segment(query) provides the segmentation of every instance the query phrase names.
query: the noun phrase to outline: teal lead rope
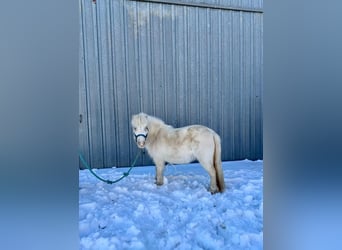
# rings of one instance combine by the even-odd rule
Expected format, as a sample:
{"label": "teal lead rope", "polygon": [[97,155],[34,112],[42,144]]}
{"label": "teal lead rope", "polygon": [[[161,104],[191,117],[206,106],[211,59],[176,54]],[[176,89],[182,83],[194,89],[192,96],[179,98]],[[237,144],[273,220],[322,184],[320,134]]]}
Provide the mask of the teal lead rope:
{"label": "teal lead rope", "polygon": [[123,173],[123,176],[113,181],[110,180],[106,180],[97,175],[91,168],[87,163],[85,159],[84,158],[81,153],[79,153],[79,157],[83,165],[98,179],[108,184],[111,184],[116,183],[120,181],[124,178],[128,176],[130,172],[135,165],[137,160],[141,153],[141,150],[139,150],[138,155],[137,153],[136,157],[128,171]]}

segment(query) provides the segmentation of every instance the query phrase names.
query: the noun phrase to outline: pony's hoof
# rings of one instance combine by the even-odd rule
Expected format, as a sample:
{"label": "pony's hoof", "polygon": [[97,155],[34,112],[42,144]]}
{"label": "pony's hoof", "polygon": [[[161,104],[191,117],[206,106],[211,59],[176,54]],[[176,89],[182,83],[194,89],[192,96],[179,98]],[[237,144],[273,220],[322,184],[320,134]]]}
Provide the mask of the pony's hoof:
{"label": "pony's hoof", "polygon": [[212,195],[218,193],[219,193],[219,192],[218,188],[214,189],[212,189],[210,188],[209,190]]}
{"label": "pony's hoof", "polygon": [[154,183],[158,186],[162,186],[163,184],[163,182],[156,182]]}

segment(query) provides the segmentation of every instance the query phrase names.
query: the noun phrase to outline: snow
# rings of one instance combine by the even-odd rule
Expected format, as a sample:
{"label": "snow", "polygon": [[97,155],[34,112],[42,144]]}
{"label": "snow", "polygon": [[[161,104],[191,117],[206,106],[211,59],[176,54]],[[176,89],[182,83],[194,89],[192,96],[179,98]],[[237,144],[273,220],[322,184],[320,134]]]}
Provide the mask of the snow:
{"label": "snow", "polygon": [[[98,180],[87,170],[79,170],[79,223],[80,249],[223,249],[263,249],[263,161],[246,161],[222,162],[226,185],[226,192],[213,195],[208,192],[209,176],[198,163],[183,165],[168,165],[165,170],[164,185],[159,187],[154,184],[154,167],[136,167],[131,171],[129,176],[118,183],[110,185]],[[103,178],[113,180],[120,177],[128,169],[122,168],[111,168],[94,170]]]}

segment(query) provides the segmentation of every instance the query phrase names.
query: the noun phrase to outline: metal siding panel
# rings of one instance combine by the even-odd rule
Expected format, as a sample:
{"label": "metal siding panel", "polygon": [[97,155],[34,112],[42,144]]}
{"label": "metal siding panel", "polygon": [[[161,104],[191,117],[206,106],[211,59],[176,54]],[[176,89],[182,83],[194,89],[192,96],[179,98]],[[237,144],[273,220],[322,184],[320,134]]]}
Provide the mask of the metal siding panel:
{"label": "metal siding panel", "polygon": [[176,66],[176,56],[177,50],[175,40],[175,20],[176,18],[175,13],[174,6],[170,6],[171,8],[171,14],[170,29],[168,33],[170,34],[170,59],[171,57],[170,64],[170,69],[173,70],[169,72],[170,82],[168,93],[170,93],[169,100],[169,110],[168,115],[172,120],[172,124],[174,124],[174,126],[178,127],[178,118],[177,120],[178,112],[178,108],[177,110],[178,102],[178,94],[179,92],[178,87],[179,85],[176,80],[177,67]]}
{"label": "metal siding panel", "polygon": [[[262,14],[241,12],[207,8],[126,0],[104,1],[96,5],[81,0],[86,6],[82,11],[82,30],[84,49],[84,60],[79,63],[81,68],[84,63],[84,78],[80,77],[80,112],[88,112],[88,123],[83,123],[87,127],[80,128],[80,147],[83,152],[89,147],[91,165],[97,167],[120,166],[129,166],[137,151],[131,136],[130,119],[132,114],[143,111],[161,118],[167,123],[175,127],[198,123],[209,126],[218,132],[222,139],[222,160],[234,160],[248,158],[255,159],[262,158],[262,32]],[[249,8],[262,8],[262,1],[200,1],[208,4],[242,6]],[[151,159],[145,155],[136,164],[148,165],[152,164]],[[86,128],[89,132],[89,143],[87,139]],[[97,19],[94,11],[97,7]]]}
{"label": "metal siding panel", "polygon": [[140,105],[140,110],[147,112],[146,110],[151,110],[152,106],[151,89],[152,88],[150,80],[151,80],[151,67],[150,60],[151,62],[150,35],[150,15],[149,4],[138,3],[137,7],[138,13],[137,11],[138,19],[138,29],[137,33],[138,37],[139,59],[139,80],[141,96]]}
{"label": "metal siding panel", "polygon": [[113,79],[113,75],[112,68],[113,70],[112,59],[111,25],[110,20],[110,8],[108,8],[109,2],[105,1],[99,1],[97,5],[98,26],[97,26],[99,37],[99,56],[100,70],[101,102],[102,125],[103,143],[103,149],[104,163],[103,167],[111,167],[113,162],[117,161],[116,160],[115,144],[112,142],[116,140],[115,125],[115,121],[113,109],[114,109],[114,99],[113,94],[114,90]]}
{"label": "metal siding panel", "polygon": [[180,126],[184,126],[186,122],[187,118],[186,114],[187,114],[186,106],[187,98],[187,80],[186,76],[187,72],[187,50],[186,46],[187,40],[186,41],[187,36],[186,33],[187,29],[186,14],[186,7],[175,6],[176,14],[177,18],[175,18],[175,44],[174,46],[176,62],[176,73],[177,71],[175,82],[177,86],[177,98],[178,110],[177,123],[175,126],[179,127]]}
{"label": "metal siding panel", "polygon": [[240,125],[241,117],[240,118],[241,111],[240,101],[241,97],[240,95],[241,91],[241,85],[240,87],[241,79],[241,72],[240,51],[241,45],[240,40],[241,40],[240,36],[241,31],[240,22],[240,13],[234,11],[232,20],[233,24],[232,33],[233,41],[232,45],[233,49],[232,54],[232,67],[233,83],[232,81],[233,87],[232,104],[234,109],[232,117],[233,121],[234,121],[231,133],[233,136],[233,156],[236,160],[240,158],[240,152],[241,132],[240,134],[241,124]]}
{"label": "metal siding panel", "polygon": [[256,31],[256,59],[255,68],[256,66],[255,74],[255,78],[259,80],[256,84],[256,106],[257,111],[256,118],[256,134],[257,140],[256,138],[257,143],[256,150],[256,158],[263,159],[263,15],[255,15],[256,21],[255,29]]}
{"label": "metal siding panel", "polygon": [[245,23],[245,40],[244,38],[245,44],[244,43],[245,51],[246,69],[245,74],[245,87],[246,91],[245,100],[244,105],[245,103],[245,122],[246,126],[245,131],[245,147],[244,151],[246,152],[246,158],[251,158],[251,122],[251,110],[252,92],[251,75],[252,71],[251,54],[251,49],[253,44],[251,38],[251,20],[252,15],[248,13],[246,13],[245,18],[246,18]]}
{"label": "metal siding panel", "polygon": [[115,145],[115,150],[117,161],[111,164],[113,165],[117,165],[121,164],[122,158],[127,157],[125,153],[127,145],[125,145],[126,138],[123,138],[122,132],[126,126],[122,124],[121,115],[123,110],[126,110],[126,87],[125,58],[123,38],[124,36],[123,13],[123,0],[119,1],[111,1],[111,14],[112,12],[111,19],[112,43],[113,52],[112,56],[113,64],[113,88],[114,102],[113,111],[115,119],[115,141],[111,142]]}
{"label": "metal siding panel", "polygon": [[[79,142],[80,152],[88,163],[90,161],[89,152],[89,142],[88,127],[87,125],[88,121],[87,98],[86,100],[87,95],[86,78],[86,71],[85,66],[86,68],[84,45],[85,37],[84,32],[85,26],[84,21],[85,23],[85,15],[80,15],[80,45],[79,49],[80,57],[79,64],[80,62],[79,69],[79,112],[80,116],[79,133]],[[84,13],[84,8],[83,3],[84,2],[80,1],[80,5],[81,13]],[[80,168],[83,169],[86,167],[80,164]]]}
{"label": "metal siding panel", "polygon": [[113,9],[112,11],[114,16],[113,23],[114,30],[113,34],[114,38],[114,55],[113,55],[115,64],[114,73],[115,84],[116,108],[115,106],[116,114],[117,138],[113,143],[116,145],[118,154],[118,161],[112,165],[121,166],[128,166],[130,158],[130,148],[127,141],[132,138],[129,126],[130,116],[128,112],[128,97],[127,95],[129,86],[128,85],[128,71],[126,47],[126,43],[127,37],[126,32],[128,24],[126,18],[126,6],[125,8],[126,1],[122,0],[118,1],[113,1]]}
{"label": "metal siding panel", "polygon": [[249,77],[251,93],[250,98],[250,129],[249,127],[250,133],[250,154],[249,158],[255,158],[255,124],[255,81],[253,76],[255,75],[254,70],[255,72],[255,57],[254,57],[256,45],[255,42],[255,34],[254,30],[255,24],[254,19],[254,15],[251,15],[251,19],[250,24],[251,25],[250,32],[250,39],[251,43],[250,52],[250,79]]}
{"label": "metal siding panel", "polygon": [[199,70],[198,68],[199,64],[198,53],[198,45],[199,41],[198,34],[199,34],[198,27],[198,8],[187,12],[188,16],[188,27],[189,27],[187,31],[188,41],[187,47],[188,51],[188,70],[187,74],[188,80],[187,78],[188,83],[187,94],[188,100],[187,107],[189,108],[188,113],[188,124],[194,123],[195,124],[199,123],[199,118],[194,114],[198,114],[198,107],[197,103],[198,97],[198,74]]}
{"label": "metal siding panel", "polygon": [[221,113],[220,109],[221,93],[222,88],[221,75],[221,61],[222,53],[220,41],[221,41],[221,30],[222,26],[221,19],[221,10],[213,10],[209,12],[211,33],[210,31],[209,36],[209,40],[210,56],[208,59],[207,67],[209,78],[209,86],[211,86],[209,94],[210,103],[208,109],[208,115],[209,121],[207,125],[216,131],[220,134],[221,129],[220,118],[219,114]]}
{"label": "metal siding panel", "polygon": [[118,112],[119,104],[118,97],[120,86],[117,85],[122,83],[122,63],[120,59],[122,58],[118,50],[118,46],[119,42],[117,38],[120,37],[122,30],[120,23],[120,17],[116,10],[120,4],[120,1],[109,1],[108,7],[109,13],[109,22],[110,22],[108,34],[110,37],[110,43],[109,45],[111,48],[109,56],[111,64],[112,82],[107,83],[112,85],[111,91],[112,98],[112,102],[110,110],[112,117],[112,128],[110,137],[109,144],[111,144],[111,162],[107,165],[111,166],[115,166],[119,161],[120,144],[118,143],[120,140],[120,136],[118,122]]}
{"label": "metal siding panel", "polygon": [[163,45],[162,47],[163,39],[163,31],[162,24],[163,26],[162,20],[159,15],[161,15],[162,9],[162,5],[158,4],[159,5],[152,4],[151,28],[152,46],[152,73],[153,71],[152,79],[153,85],[152,87],[154,91],[154,96],[155,101],[152,114],[155,115],[160,116],[161,114],[165,114],[164,99],[165,99],[164,92],[164,86],[163,63]]}
{"label": "metal siding panel", "polygon": [[88,121],[90,157],[89,160],[91,166],[103,166],[103,147],[102,140],[101,117],[101,107],[99,83],[99,66],[98,57],[97,31],[96,27],[97,23],[96,16],[96,6],[90,2],[84,1],[84,10],[88,18],[85,18],[84,27],[85,40],[84,43],[86,70],[86,86],[88,90],[86,98],[87,98]]}
{"label": "metal siding panel", "polygon": [[133,153],[136,149],[129,139],[131,138],[131,129],[129,125],[130,119],[132,114],[139,112],[141,108],[140,105],[141,96],[140,87],[138,80],[139,61],[138,54],[138,42],[137,44],[138,30],[137,3],[132,1],[124,1],[125,11],[125,15],[124,24],[126,28],[125,31],[125,42],[124,46],[126,54],[125,53],[126,65],[126,78],[127,90],[126,94],[127,102],[127,113],[121,115],[123,116],[122,121],[125,122],[126,126],[123,132],[126,137],[122,137],[124,138],[123,145],[128,145],[125,151],[128,153],[126,157],[123,161],[127,167],[128,166],[132,157]]}
{"label": "metal siding panel", "polygon": [[220,9],[220,8],[229,10],[230,9],[237,9],[256,10],[261,11],[262,7],[263,0],[252,0],[254,1],[248,0],[138,0],[136,1],[145,2],[158,3],[162,3],[166,5],[171,5],[169,4],[184,6],[194,7],[198,6],[202,8],[213,8]]}
{"label": "metal siding panel", "polygon": [[232,152],[233,147],[230,130],[232,127],[232,121],[231,117],[233,116],[232,105],[232,89],[231,91],[232,85],[232,51],[231,53],[232,47],[232,37],[231,33],[232,31],[231,12],[226,13],[222,13],[222,25],[220,33],[221,35],[221,40],[222,54],[221,52],[222,71],[221,76],[222,80],[220,81],[222,88],[221,95],[221,111],[220,115],[221,123],[221,128],[220,132],[222,148],[222,159],[233,159]]}
{"label": "metal siding panel", "polygon": [[210,47],[209,40],[210,27],[210,23],[208,19],[208,10],[202,8],[197,10],[197,16],[196,23],[198,23],[198,31],[193,35],[197,37],[198,45],[196,53],[198,59],[197,65],[198,69],[194,73],[198,75],[198,80],[196,79],[193,84],[197,87],[197,91],[194,95],[196,102],[196,111],[191,115],[198,116],[197,123],[202,124],[208,126],[208,108],[210,101],[209,97],[210,93],[211,83],[209,82],[208,71],[209,51]]}
{"label": "metal siding panel", "polygon": [[163,37],[162,43],[163,51],[163,64],[164,80],[163,85],[164,95],[165,119],[173,123],[175,122],[176,115],[174,106],[176,101],[176,95],[175,97],[176,89],[175,84],[173,78],[173,74],[174,70],[173,65],[173,59],[172,48],[173,44],[172,25],[173,20],[172,17],[172,12],[171,5],[162,5],[162,15],[163,31],[162,29]]}

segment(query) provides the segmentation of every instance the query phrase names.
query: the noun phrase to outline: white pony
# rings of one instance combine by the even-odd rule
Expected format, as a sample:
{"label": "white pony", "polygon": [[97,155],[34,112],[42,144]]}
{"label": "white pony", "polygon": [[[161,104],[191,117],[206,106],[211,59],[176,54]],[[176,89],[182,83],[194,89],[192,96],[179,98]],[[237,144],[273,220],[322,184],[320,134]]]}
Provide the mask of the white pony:
{"label": "white pony", "polygon": [[153,160],[156,166],[156,185],[163,185],[163,173],[166,162],[174,164],[184,164],[189,163],[197,159],[208,173],[210,177],[210,184],[209,191],[213,194],[219,192],[224,192],[225,186],[223,173],[221,163],[221,145],[219,135],[207,127],[199,125],[195,125],[179,128],[175,128],[165,124],[162,120],[144,113],[140,113],[136,115],[133,115],[131,123],[133,130],[135,142],[139,148],[145,148]]}

